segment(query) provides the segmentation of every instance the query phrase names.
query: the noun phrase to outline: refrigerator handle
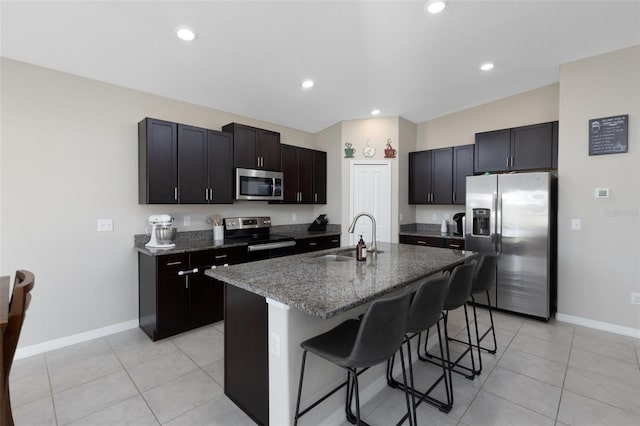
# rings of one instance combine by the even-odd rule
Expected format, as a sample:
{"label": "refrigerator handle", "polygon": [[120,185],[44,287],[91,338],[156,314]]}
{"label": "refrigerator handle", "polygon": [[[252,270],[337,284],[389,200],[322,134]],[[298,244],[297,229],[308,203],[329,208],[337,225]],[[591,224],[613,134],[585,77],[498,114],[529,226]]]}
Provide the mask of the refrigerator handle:
{"label": "refrigerator handle", "polygon": [[502,194],[498,195],[500,196],[495,195],[496,229],[496,253],[499,254],[502,252]]}

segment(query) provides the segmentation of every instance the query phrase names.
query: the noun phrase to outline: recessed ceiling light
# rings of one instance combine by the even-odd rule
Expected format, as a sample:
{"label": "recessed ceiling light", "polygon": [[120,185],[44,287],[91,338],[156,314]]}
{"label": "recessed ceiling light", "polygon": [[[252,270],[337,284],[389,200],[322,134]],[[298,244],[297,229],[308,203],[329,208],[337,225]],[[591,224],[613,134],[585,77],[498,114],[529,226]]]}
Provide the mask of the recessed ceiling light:
{"label": "recessed ceiling light", "polygon": [[483,71],[488,71],[494,68],[494,64],[489,62],[481,65],[480,68]]}
{"label": "recessed ceiling light", "polygon": [[378,109],[375,109],[371,111],[371,115],[376,116],[380,114],[382,112]]}
{"label": "recessed ceiling light", "polygon": [[441,12],[445,9],[446,5],[446,1],[440,0],[430,0],[432,1],[428,1],[425,5],[425,10],[430,13],[432,14],[436,14]]}
{"label": "recessed ceiling light", "polygon": [[187,27],[183,26],[176,28],[176,33],[178,37],[182,40],[187,41],[193,41],[197,36],[197,34],[191,29]]}
{"label": "recessed ceiling light", "polygon": [[313,80],[309,79],[307,79],[302,82],[302,87],[306,89],[312,88],[314,85],[315,84]]}

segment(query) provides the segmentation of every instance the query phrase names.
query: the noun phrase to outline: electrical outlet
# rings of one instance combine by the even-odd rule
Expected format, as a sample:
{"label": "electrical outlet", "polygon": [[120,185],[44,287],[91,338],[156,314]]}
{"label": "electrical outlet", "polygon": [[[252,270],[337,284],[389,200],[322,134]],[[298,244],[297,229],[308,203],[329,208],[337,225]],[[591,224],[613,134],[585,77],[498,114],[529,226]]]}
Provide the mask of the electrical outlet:
{"label": "electrical outlet", "polygon": [[640,292],[632,292],[631,295],[631,304],[633,304],[640,305]]}
{"label": "electrical outlet", "polygon": [[191,226],[191,220],[190,216],[185,216],[183,220],[183,225],[186,227]]}
{"label": "electrical outlet", "polygon": [[437,221],[437,214],[433,214],[432,216],[432,220],[435,221]]}
{"label": "electrical outlet", "polygon": [[402,222],[403,220],[403,216],[400,212],[399,217],[399,221]]}
{"label": "electrical outlet", "polygon": [[297,220],[297,216],[294,212],[292,215],[292,222],[296,222]]}
{"label": "electrical outlet", "polygon": [[578,231],[581,230],[581,219],[575,218],[571,220],[571,226],[572,230]]}
{"label": "electrical outlet", "polygon": [[280,336],[277,332],[271,331],[270,333],[270,337],[269,342],[270,352],[275,356],[279,358],[280,356]]}
{"label": "electrical outlet", "polygon": [[97,222],[97,231],[100,232],[112,232],[113,230],[113,220],[111,219],[98,219]]}

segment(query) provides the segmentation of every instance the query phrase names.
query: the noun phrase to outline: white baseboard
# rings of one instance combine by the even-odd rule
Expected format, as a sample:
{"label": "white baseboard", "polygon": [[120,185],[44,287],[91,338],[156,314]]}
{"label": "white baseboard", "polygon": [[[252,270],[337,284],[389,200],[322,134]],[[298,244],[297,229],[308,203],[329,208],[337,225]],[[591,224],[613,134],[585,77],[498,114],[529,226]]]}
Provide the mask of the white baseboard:
{"label": "white baseboard", "polygon": [[555,316],[556,320],[572,324],[600,330],[636,338],[640,338],[640,329],[622,326],[615,324],[583,318],[561,313],[556,313]]}
{"label": "white baseboard", "polygon": [[102,337],[135,328],[139,326],[139,319],[128,321],[97,329],[57,339],[52,340],[38,344],[24,347],[19,347],[16,351],[14,359],[20,359],[79,343]]}

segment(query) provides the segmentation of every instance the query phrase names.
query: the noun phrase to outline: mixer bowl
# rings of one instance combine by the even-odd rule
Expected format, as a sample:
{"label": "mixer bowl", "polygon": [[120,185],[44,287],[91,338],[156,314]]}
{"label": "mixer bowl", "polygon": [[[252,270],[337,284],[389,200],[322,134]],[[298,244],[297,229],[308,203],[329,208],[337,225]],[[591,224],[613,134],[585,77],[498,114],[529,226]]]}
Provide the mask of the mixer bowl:
{"label": "mixer bowl", "polygon": [[166,244],[173,243],[177,232],[177,228],[171,227],[164,228],[157,228],[155,232],[158,243],[162,244]]}

